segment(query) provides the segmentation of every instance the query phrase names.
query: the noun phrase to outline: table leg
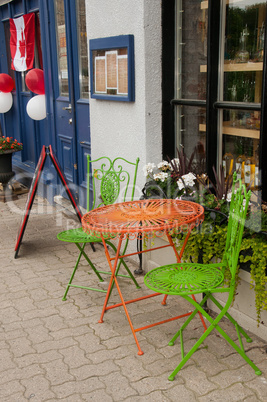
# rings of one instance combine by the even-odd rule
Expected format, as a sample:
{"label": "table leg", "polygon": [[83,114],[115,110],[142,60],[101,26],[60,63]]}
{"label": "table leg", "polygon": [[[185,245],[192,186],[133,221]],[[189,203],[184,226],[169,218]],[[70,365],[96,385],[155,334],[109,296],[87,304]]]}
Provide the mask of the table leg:
{"label": "table leg", "polygon": [[101,315],[99,322],[100,323],[104,322],[103,321],[103,317],[106,310],[109,297],[112,288],[113,282],[114,281],[116,286],[126,315],[133,334],[136,344],[138,348],[138,355],[142,355],[144,351],[142,351],[139,343],[132,323],[123,297],[115,274],[122,242],[123,238],[123,235],[120,236],[116,255],[113,267],[111,260],[109,252],[104,238],[101,233],[101,235],[102,241],[104,245],[106,257],[110,267],[111,271],[111,277],[108,288]]}

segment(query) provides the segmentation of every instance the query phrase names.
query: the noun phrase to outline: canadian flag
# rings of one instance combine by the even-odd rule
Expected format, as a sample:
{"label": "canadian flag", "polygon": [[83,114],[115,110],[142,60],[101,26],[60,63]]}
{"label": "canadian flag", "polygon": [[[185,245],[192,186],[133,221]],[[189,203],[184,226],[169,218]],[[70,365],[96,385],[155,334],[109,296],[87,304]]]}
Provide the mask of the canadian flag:
{"label": "canadian flag", "polygon": [[30,13],[14,19],[10,19],[10,48],[12,61],[11,66],[12,69],[18,71],[25,71],[29,69],[33,68],[34,57],[35,37],[35,13]]}

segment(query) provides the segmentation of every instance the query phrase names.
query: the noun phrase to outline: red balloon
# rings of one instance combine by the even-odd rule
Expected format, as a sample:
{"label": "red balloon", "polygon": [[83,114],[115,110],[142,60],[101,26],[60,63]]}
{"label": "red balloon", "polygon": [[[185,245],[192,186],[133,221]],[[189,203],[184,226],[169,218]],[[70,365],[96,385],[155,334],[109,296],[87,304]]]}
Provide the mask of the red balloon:
{"label": "red balloon", "polygon": [[6,93],[7,93],[11,92],[14,87],[14,82],[12,78],[8,74],[2,73],[0,75],[0,91]]}
{"label": "red balloon", "polygon": [[28,88],[33,92],[40,95],[44,95],[45,94],[44,81],[44,77],[43,70],[37,69],[31,69],[27,74],[25,80],[25,82]]}

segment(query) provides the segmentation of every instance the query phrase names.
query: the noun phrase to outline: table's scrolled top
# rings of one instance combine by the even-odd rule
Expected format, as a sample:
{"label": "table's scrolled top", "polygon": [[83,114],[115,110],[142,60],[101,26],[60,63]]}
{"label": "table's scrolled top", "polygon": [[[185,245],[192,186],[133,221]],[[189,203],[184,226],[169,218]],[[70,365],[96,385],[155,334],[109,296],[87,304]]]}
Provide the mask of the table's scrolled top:
{"label": "table's scrolled top", "polygon": [[138,200],[104,206],[93,210],[85,214],[82,218],[82,224],[83,230],[87,233],[95,236],[106,235],[110,235],[115,238],[123,234],[126,237],[133,238],[143,234],[150,238],[149,233],[153,235],[159,236],[164,234],[166,230],[178,233],[187,231],[193,227],[198,225],[204,220],[204,208],[199,204],[189,201],[166,199],[150,199],[146,200]]}

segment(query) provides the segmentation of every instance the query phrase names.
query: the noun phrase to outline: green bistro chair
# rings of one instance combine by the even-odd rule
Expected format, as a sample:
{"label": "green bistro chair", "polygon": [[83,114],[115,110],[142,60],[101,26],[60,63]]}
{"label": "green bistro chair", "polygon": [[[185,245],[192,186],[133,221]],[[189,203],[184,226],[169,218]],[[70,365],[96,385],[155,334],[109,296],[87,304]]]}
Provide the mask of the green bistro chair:
{"label": "green bistro chair", "polygon": [[[135,188],[139,158],[136,159],[136,162],[131,162],[119,156],[112,161],[109,157],[101,157],[91,161],[89,154],[87,157],[87,210],[93,209],[104,205],[133,200]],[[97,276],[100,282],[104,281],[101,274],[111,274],[111,272],[98,270],[85,252],[85,247],[87,243],[101,243],[101,237],[92,236],[85,233],[81,227],[77,229],[72,229],[58,233],[57,238],[61,241],[70,242],[75,244],[79,251],[79,255],[68,284],[62,300],[66,300],[67,295],[70,287],[80,288],[90,290],[106,293],[108,292],[100,288],[91,287],[86,284],[72,284],[77,269],[82,256],[84,257],[93,271]],[[120,276],[129,278],[133,281],[137,288],[140,288],[129,268],[123,259],[120,259],[116,272],[116,276]],[[107,241],[105,238],[106,243],[116,252],[116,248],[109,236]],[[90,180],[93,188],[92,207],[90,209]],[[125,268],[128,274],[124,275],[118,273],[122,264]],[[127,239],[124,246],[123,253],[124,255],[128,244]]]}
{"label": "green bistro chair", "polygon": [[[262,374],[260,370],[250,359],[246,354],[242,342],[241,335],[243,335],[247,342],[253,341],[238,324],[228,312],[234,298],[236,286],[236,276],[238,264],[238,260],[246,216],[251,192],[247,192],[245,186],[240,183],[236,190],[236,175],[234,175],[234,180],[232,192],[225,249],[223,258],[221,263],[202,264],[194,263],[180,263],[162,266],[152,270],[145,275],[144,280],[146,286],[154,291],[167,295],[176,295],[182,297],[193,305],[195,309],[169,343],[171,347],[180,335],[181,351],[182,360],[169,377],[169,380],[173,380],[175,376],[213,330],[215,328],[226,340],[244,359],[255,371],[257,375]],[[208,321],[210,325],[187,354],[184,353],[183,338],[183,331],[188,325],[197,313],[200,312]],[[231,339],[219,325],[219,323],[223,317],[227,317],[235,326],[240,346]],[[209,298],[220,311],[214,320],[203,307]],[[228,294],[228,298],[224,307],[215,297],[216,293],[224,293]],[[196,294],[204,294],[203,299],[199,303],[190,296]],[[226,269],[230,269],[230,280],[228,284],[225,280],[225,273]]]}

